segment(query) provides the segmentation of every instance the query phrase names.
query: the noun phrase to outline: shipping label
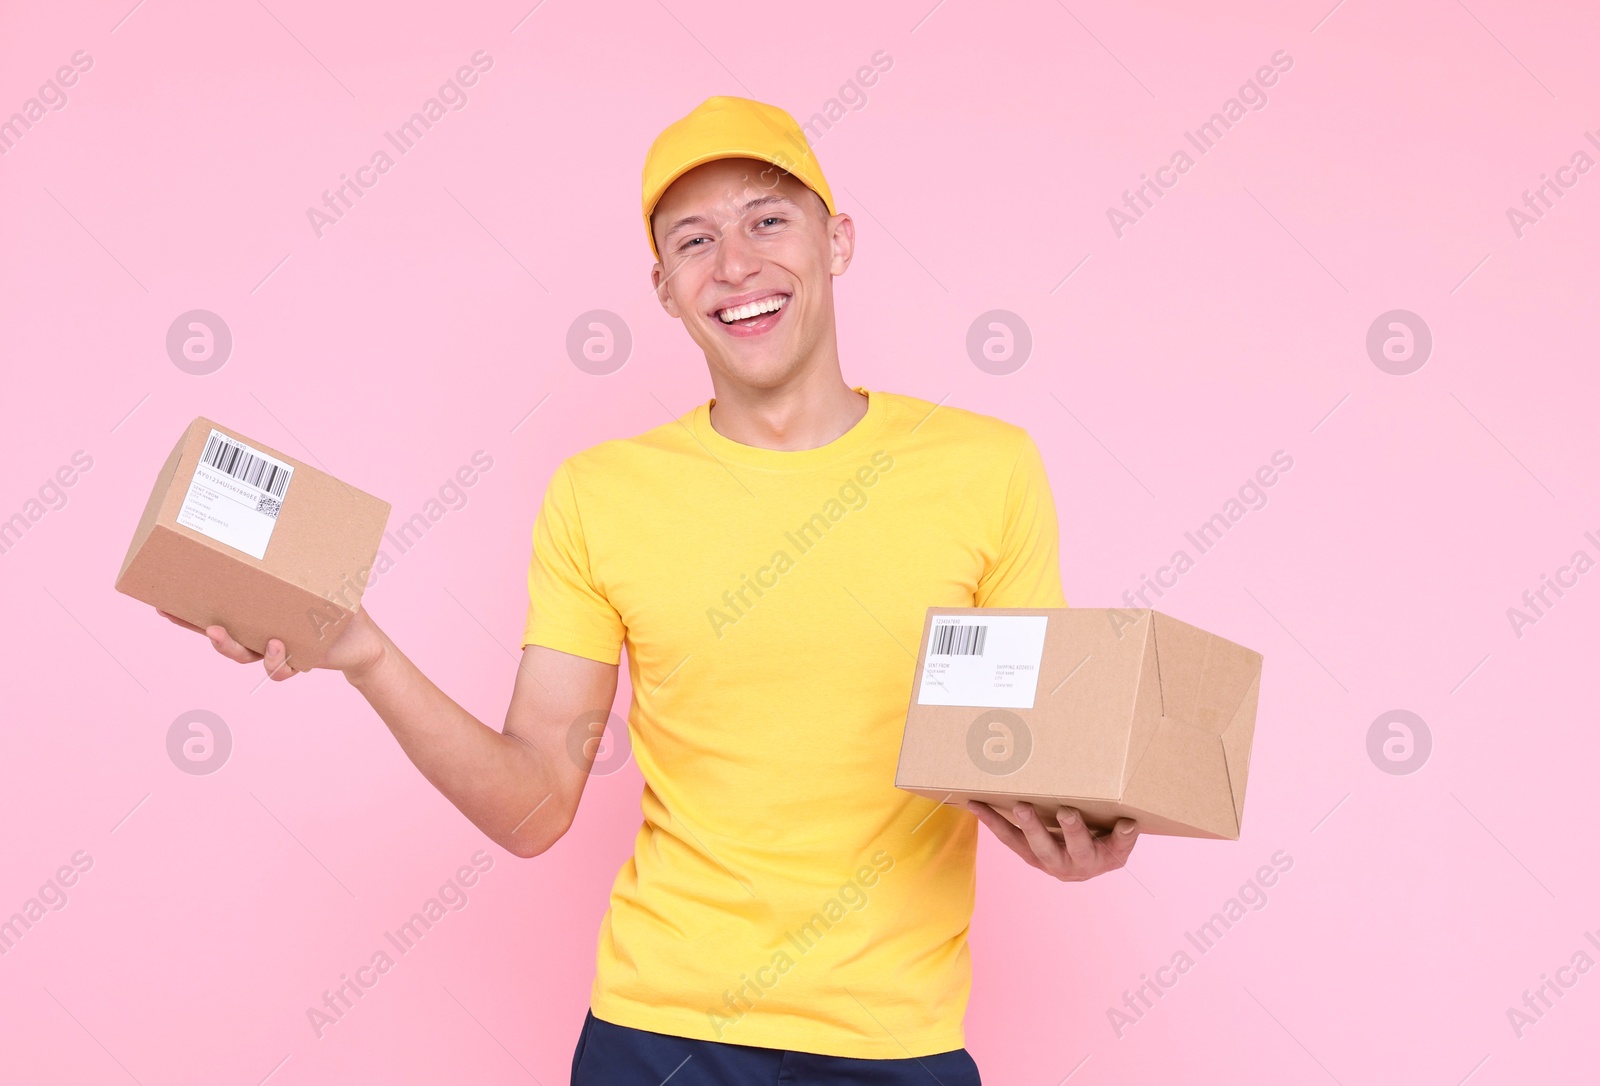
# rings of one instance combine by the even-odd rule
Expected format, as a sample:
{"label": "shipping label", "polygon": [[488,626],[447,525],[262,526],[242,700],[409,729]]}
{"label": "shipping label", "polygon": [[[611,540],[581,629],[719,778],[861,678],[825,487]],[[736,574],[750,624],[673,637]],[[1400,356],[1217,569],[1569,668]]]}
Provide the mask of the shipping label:
{"label": "shipping label", "polygon": [[935,615],[919,684],[917,704],[1017,708],[1033,708],[1045,639],[1048,616],[1005,616],[976,614],[972,615]]}
{"label": "shipping label", "polygon": [[294,470],[292,466],[261,451],[212,429],[177,517],[177,522],[228,546],[263,560]]}

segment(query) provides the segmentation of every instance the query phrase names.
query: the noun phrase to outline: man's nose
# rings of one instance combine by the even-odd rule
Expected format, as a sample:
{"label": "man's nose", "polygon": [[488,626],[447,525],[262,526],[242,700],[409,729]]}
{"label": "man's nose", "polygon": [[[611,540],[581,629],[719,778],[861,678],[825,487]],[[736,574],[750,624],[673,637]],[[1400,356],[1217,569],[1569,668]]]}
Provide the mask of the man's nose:
{"label": "man's nose", "polygon": [[719,240],[716,260],[718,277],[726,281],[741,281],[759,267],[760,262],[753,240],[745,236],[740,224],[735,223],[725,229]]}

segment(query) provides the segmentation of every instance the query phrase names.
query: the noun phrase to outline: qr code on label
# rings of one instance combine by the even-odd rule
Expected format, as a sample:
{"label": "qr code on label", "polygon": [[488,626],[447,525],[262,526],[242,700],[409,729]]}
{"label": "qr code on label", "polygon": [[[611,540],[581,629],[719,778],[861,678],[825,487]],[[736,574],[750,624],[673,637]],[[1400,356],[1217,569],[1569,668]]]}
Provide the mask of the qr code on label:
{"label": "qr code on label", "polygon": [[256,512],[265,514],[275,519],[281,507],[279,500],[263,494],[258,497]]}

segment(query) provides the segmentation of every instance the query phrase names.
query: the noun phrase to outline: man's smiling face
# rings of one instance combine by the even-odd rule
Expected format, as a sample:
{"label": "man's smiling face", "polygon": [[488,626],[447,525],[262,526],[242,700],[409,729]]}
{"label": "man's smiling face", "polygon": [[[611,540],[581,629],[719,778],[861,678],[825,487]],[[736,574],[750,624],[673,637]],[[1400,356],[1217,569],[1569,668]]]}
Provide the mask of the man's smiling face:
{"label": "man's smiling face", "polygon": [[720,159],[689,170],[669,187],[652,212],[652,229],[661,260],[652,270],[652,282],[667,313],[681,320],[714,369],[754,387],[775,387],[818,357],[818,348],[833,350],[834,315],[831,278],[848,268],[855,234],[849,215],[829,216],[821,198],[801,182],[768,163],[747,159]]}

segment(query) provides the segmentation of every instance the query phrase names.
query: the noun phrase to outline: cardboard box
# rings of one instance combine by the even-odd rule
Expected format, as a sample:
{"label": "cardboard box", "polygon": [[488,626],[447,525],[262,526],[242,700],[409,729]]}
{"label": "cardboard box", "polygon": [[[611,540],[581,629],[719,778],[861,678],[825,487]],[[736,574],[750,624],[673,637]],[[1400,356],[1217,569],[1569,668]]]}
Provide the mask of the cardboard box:
{"label": "cardboard box", "polygon": [[116,590],[200,626],[222,624],[237,641],[263,654],[269,636],[284,640],[290,666],[303,670],[318,664],[334,638],[358,608],[390,510],[390,504],[202,416],[193,421],[162,467],[115,583]]}
{"label": "cardboard box", "polygon": [[993,804],[1009,817],[1014,802],[1033,802],[1056,834],[1055,813],[1063,805],[1079,808],[1091,830],[1104,831],[1120,817],[1135,818],[1144,833],[1223,839],[1239,838],[1262,667],[1261,654],[1154,610],[1075,608],[1002,609],[932,607],[927,613],[896,777],[897,787],[955,805],[975,798]]}

